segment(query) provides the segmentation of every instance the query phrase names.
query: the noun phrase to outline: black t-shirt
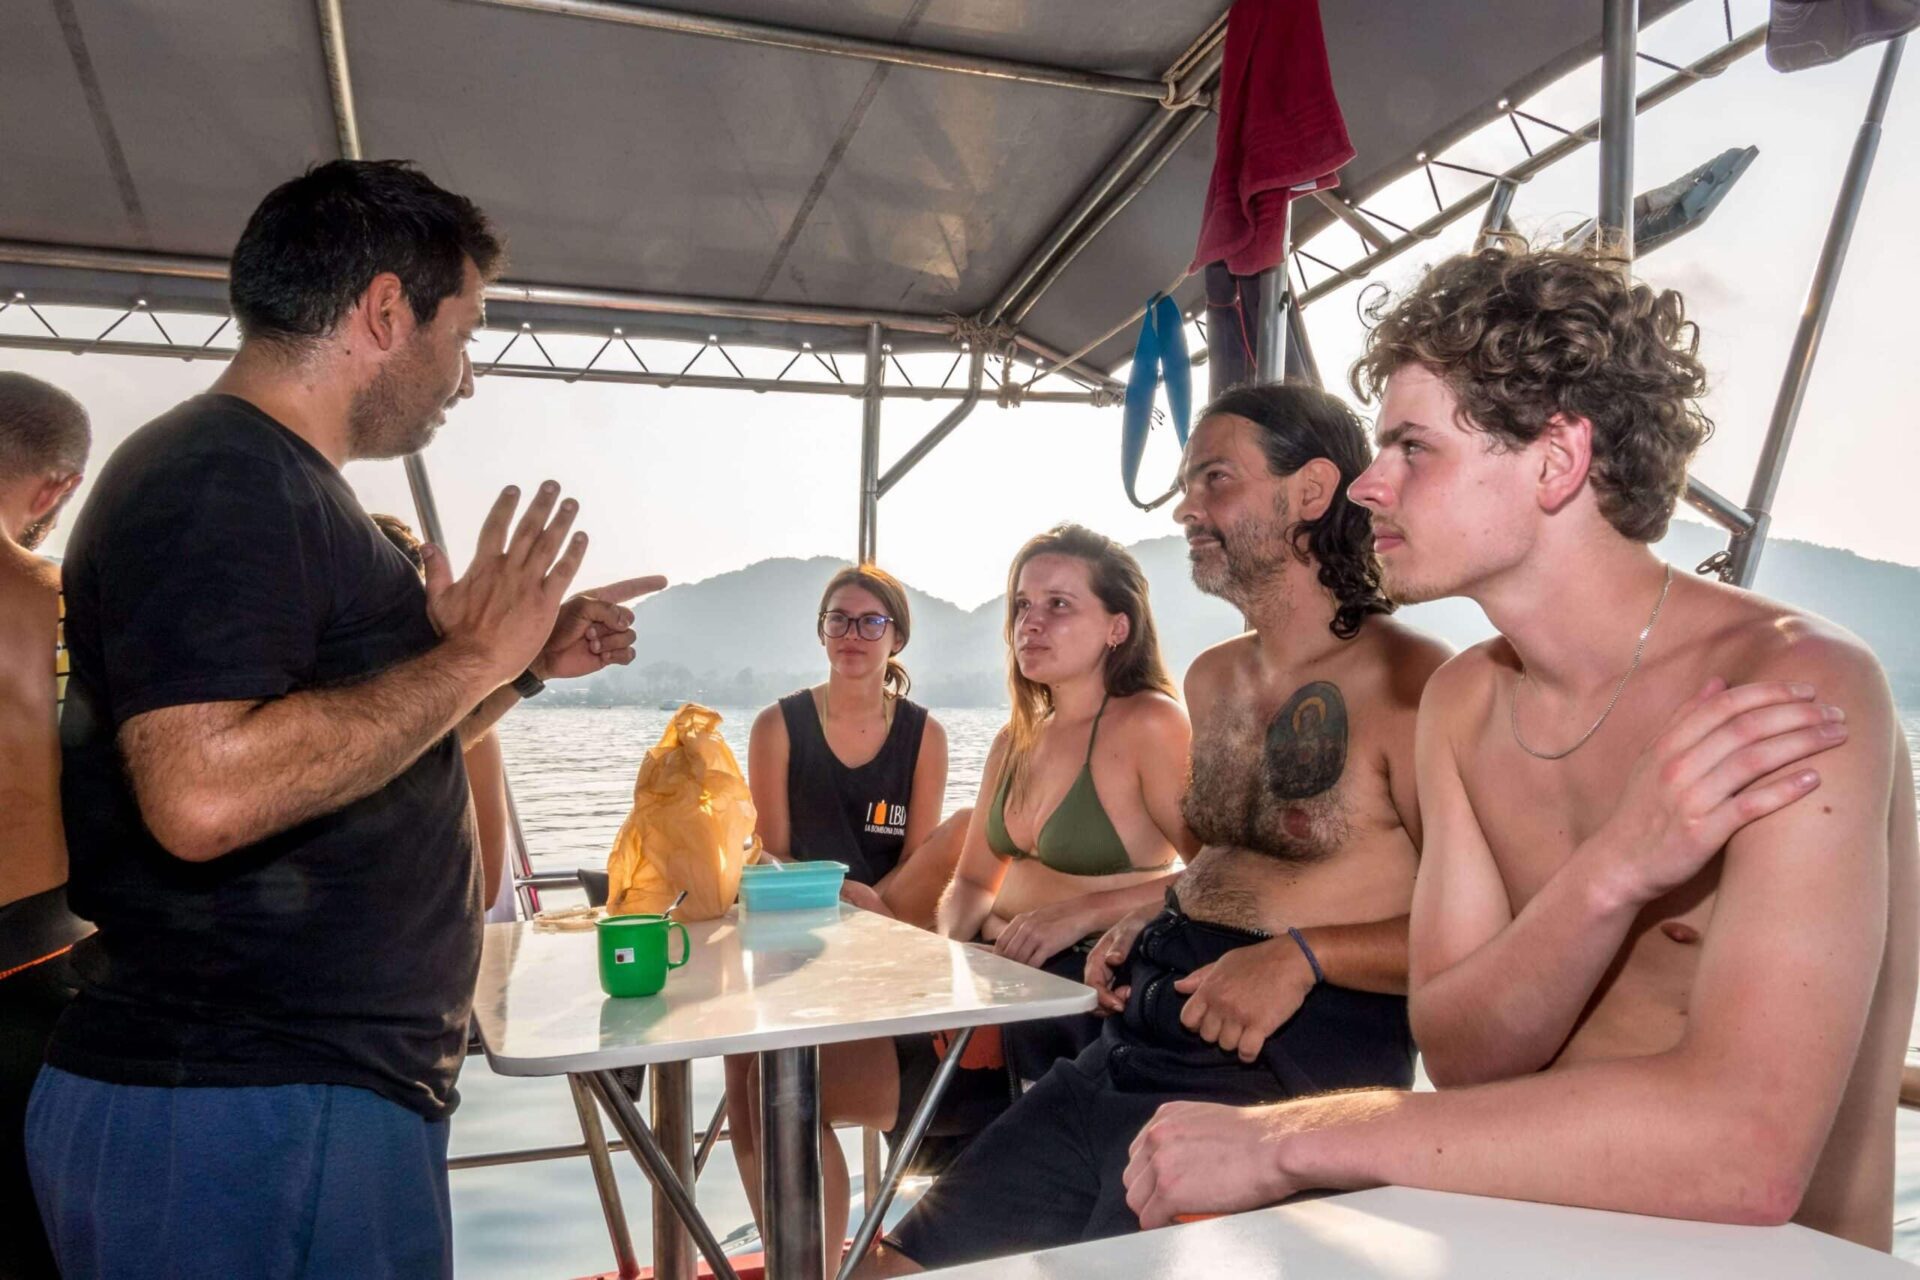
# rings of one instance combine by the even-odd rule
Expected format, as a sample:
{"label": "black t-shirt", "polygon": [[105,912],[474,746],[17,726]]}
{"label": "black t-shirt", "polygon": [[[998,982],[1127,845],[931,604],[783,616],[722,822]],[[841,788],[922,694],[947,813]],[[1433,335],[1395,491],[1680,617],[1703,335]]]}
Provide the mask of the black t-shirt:
{"label": "black t-shirt", "polygon": [[370,521],[339,472],[317,451],[244,400],[209,394],[194,398],[136,432],[109,460],[74,526],[65,567],[71,678],[62,722],[64,807],[73,909],[99,927],[74,953],[83,991],[57,1027],[47,1058],[57,1068],[109,1082],[161,1086],[244,1086],[317,1083],[363,1086],[433,1119],[452,1112],[481,945],[481,881],[465,771],[456,735],[448,735],[377,792],[253,845],[197,865],[170,855],[146,829],[115,744],[118,727],[143,711],[204,702],[265,699],[365,679],[436,644],[416,572]]}
{"label": "black t-shirt", "polygon": [[788,792],[790,856],[798,860],[836,860],[849,866],[849,879],[871,886],[893,870],[903,854],[912,784],[927,717],[926,709],[904,698],[897,699],[889,734],[875,758],[857,768],[848,768],[830,751],[811,691],[802,690],[779,700],[789,739]]}

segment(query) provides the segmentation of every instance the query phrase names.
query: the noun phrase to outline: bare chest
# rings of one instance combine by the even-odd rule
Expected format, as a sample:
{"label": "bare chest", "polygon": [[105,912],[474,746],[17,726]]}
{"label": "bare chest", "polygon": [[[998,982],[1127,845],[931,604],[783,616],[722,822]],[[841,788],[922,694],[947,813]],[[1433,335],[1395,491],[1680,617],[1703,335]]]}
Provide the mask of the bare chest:
{"label": "bare chest", "polygon": [[[1665,723],[1664,715],[1656,723],[1644,715],[1607,726],[1579,751],[1559,761],[1538,760],[1516,745],[1505,715],[1496,716],[1460,759],[1462,777],[1508,893],[1510,909],[1516,916],[1612,815],[1639,754]],[[1562,1062],[1645,1054],[1666,1050],[1680,1038],[1722,865],[1716,858],[1689,882],[1642,908],[1561,1056]]]}
{"label": "bare chest", "polygon": [[1366,764],[1370,745],[1357,730],[1347,696],[1335,681],[1310,681],[1275,699],[1224,700],[1196,724],[1190,785],[1183,804],[1189,828],[1207,845],[1248,850],[1286,861],[1308,863],[1327,859],[1348,843],[1359,805],[1384,798],[1377,778]]}

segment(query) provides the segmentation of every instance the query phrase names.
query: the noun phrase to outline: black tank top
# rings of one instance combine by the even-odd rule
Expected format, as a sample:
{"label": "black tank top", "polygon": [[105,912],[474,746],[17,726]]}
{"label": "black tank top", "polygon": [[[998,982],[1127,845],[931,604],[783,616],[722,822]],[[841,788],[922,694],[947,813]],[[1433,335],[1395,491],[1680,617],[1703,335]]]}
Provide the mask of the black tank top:
{"label": "black tank top", "polygon": [[810,690],[802,690],[779,700],[789,739],[787,790],[790,831],[789,856],[799,860],[837,860],[849,866],[849,878],[868,886],[877,882],[896,866],[903,851],[912,783],[927,716],[926,709],[904,698],[896,700],[892,726],[877,756],[857,768],[848,768],[831,752]]}

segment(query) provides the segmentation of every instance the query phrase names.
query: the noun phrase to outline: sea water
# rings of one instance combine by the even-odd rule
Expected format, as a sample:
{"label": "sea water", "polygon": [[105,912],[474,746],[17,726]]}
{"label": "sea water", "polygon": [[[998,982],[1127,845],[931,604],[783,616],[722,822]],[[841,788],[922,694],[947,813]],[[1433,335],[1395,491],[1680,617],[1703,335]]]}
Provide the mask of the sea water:
{"label": "sea water", "polygon": [[[645,752],[658,742],[672,712],[639,707],[579,708],[531,706],[517,711],[502,723],[501,734],[519,814],[537,872],[604,866],[613,839],[631,804],[633,780]],[[451,1176],[458,1274],[465,1280],[585,1276],[612,1270],[612,1253],[587,1161],[574,1158],[458,1171]],[[499,1078],[477,1057],[468,1061],[460,1083],[462,1102],[451,1127],[454,1156],[579,1142],[578,1125],[564,1080]],[[949,739],[949,776],[944,812],[975,802],[986,754],[1005,714],[997,709],[935,709]],[[698,1202],[717,1234],[739,1245],[752,1241],[751,1217],[729,1149],[718,1145],[698,1185]],[[1903,1257],[1920,1261],[1920,1112],[1899,1114],[1895,1249]],[[613,1155],[637,1253],[645,1263],[651,1239],[649,1188],[630,1154]],[[699,1128],[710,1121],[723,1091],[718,1060],[694,1064],[694,1112]],[[722,733],[744,765],[747,735],[756,709],[722,708]],[[860,1205],[858,1134],[840,1135],[856,1180],[854,1205]],[[1903,721],[1920,776],[1920,713]],[[578,898],[548,893],[549,905]],[[1910,1043],[1920,1047],[1920,1027]]]}

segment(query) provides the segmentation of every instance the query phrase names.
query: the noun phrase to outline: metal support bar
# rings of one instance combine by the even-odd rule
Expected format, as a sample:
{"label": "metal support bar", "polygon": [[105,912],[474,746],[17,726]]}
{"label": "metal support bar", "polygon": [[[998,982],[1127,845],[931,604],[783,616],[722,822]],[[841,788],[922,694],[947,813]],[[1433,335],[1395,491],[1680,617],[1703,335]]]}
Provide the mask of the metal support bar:
{"label": "metal support bar", "polygon": [[[982,315],[989,324],[995,322],[1014,305],[1109,198],[1135,167],[1159,145],[1175,125],[1169,113],[1161,112],[1149,119],[1109,162],[1103,173],[1088,187]],[[1199,96],[1219,72],[1224,53],[1225,24],[1203,42],[1192,70],[1180,82],[1176,91],[1181,96]]]}
{"label": "metal support bar", "polygon": [[1153,180],[1164,166],[1196,130],[1211,119],[1210,113],[1200,112],[1185,116],[1163,135],[1158,147],[1143,167],[1098,213],[1087,220],[1068,245],[1054,256],[1021,301],[1009,314],[1013,324],[1020,324],[1049,289],[1063,276],[1070,265]]}
{"label": "metal support bar", "polygon": [[[694,1137],[692,1132],[690,1063],[684,1062],[658,1063],[651,1068],[649,1085],[653,1130],[668,1163],[683,1186],[691,1189],[695,1184]],[[696,1262],[694,1248],[686,1227],[675,1219],[665,1203],[656,1203],[653,1218],[653,1260],[655,1280],[694,1280]]]}
{"label": "metal support bar", "polygon": [[987,352],[976,345],[971,353],[967,389],[963,399],[933,428],[917,442],[877,480],[876,500],[885,496],[908,473],[963,422],[977,405],[982,385]]}
{"label": "metal support bar", "polygon": [[[861,399],[867,393],[864,385],[790,379],[675,374],[604,368],[552,368],[542,365],[501,365],[484,372],[483,376],[524,378],[569,383],[580,382],[838,396]],[[233,358],[233,349],[72,338],[0,334],[0,348],[192,360],[199,359],[223,361]],[[1084,391],[1023,391],[1018,398],[1024,403],[1063,403],[1102,406],[1115,404],[1124,387],[1103,377],[1103,382],[1113,384]],[[968,392],[962,387],[888,386],[881,388],[881,398],[930,401],[962,400]],[[1052,350],[1039,344],[1031,344],[1041,354]]]}
{"label": "metal support bar", "polygon": [[1900,65],[1906,38],[1903,34],[1888,43],[1852,150],[1790,352],[1746,506],[1754,524],[1745,536],[1733,539],[1731,581],[1744,588],[1753,585],[1776,493],[1875,159],[1891,93]]}
{"label": "metal support bar", "polygon": [[[487,287],[484,295],[490,303],[527,304],[612,312],[672,315],[692,318],[802,324],[841,328],[863,328],[876,321],[895,331],[951,336],[955,322],[945,316],[600,289],[533,283],[497,282]],[[133,274],[224,283],[228,277],[228,263],[222,259],[0,240],[0,262],[31,266]]]}
{"label": "metal support bar", "polygon": [[759,22],[689,13],[647,5],[601,0],[469,0],[495,7],[554,14],[682,35],[711,38],[861,60],[1159,102],[1174,108],[1164,82],[920,47]]}
{"label": "metal support bar", "polygon": [[339,151],[342,159],[358,160],[363,158],[345,43],[344,23],[340,0],[314,0],[326,62],[330,98],[334,113]]}
{"label": "metal support bar", "polygon": [[877,1201],[883,1169],[880,1158],[880,1131],[863,1127],[861,1133],[863,1214],[869,1212]]}
{"label": "metal support bar", "polygon": [[1290,305],[1287,310],[1287,339],[1290,350],[1308,380],[1316,387],[1324,387],[1324,385],[1310,341],[1303,314],[1298,307]]}
{"label": "metal support bar", "polygon": [[940,1063],[930,1084],[910,1120],[899,1146],[892,1151],[877,1197],[870,1195],[865,1213],[835,1279],[848,1280],[872,1245],[909,1163],[918,1149],[940,1101],[957,1070],[975,1028],[968,1027],[959,1030]]}
{"label": "metal support bar", "polygon": [[713,1149],[722,1136],[730,1137],[724,1126],[727,1109],[727,1099],[723,1092],[707,1127],[698,1137],[698,1143],[694,1153],[693,1174],[695,1182],[703,1172]]}
{"label": "metal support bar", "polygon": [[579,1078],[569,1076],[568,1085],[581,1127],[585,1147],[609,1232],[619,1280],[635,1280],[640,1271],[603,1130],[599,1110],[591,1094]]}
{"label": "metal support bar", "polygon": [[881,395],[884,373],[881,326],[874,324],[868,327],[866,354],[865,385],[863,396],[858,533],[858,564],[875,563],[877,539],[877,510],[879,495],[879,475],[878,471]]}
{"label": "metal support bar", "polygon": [[[1599,121],[1595,120],[1580,130],[1567,134],[1491,182],[1485,183],[1395,240],[1389,248],[1372,253],[1301,293],[1296,304],[1305,307],[1350,282],[1361,279],[1415,245],[1433,239],[1454,222],[1487,205],[1499,180],[1520,184],[1598,139]],[[1764,23],[1691,64],[1685,73],[1670,76],[1637,97],[1636,112],[1644,113],[1764,46],[1766,27]]]}
{"label": "metal support bar", "polygon": [[1744,535],[1753,528],[1754,520],[1748,513],[1728,498],[1693,476],[1688,476],[1684,499],[1689,505],[1706,516],[1731,534]]}
{"label": "metal support bar", "polygon": [[1390,238],[1365,216],[1332,192],[1323,189],[1312,192],[1312,198],[1336,218],[1354,230],[1372,250],[1384,249],[1391,243]]}
{"label": "metal support bar", "polygon": [[689,1190],[677,1177],[670,1163],[612,1071],[599,1071],[579,1077],[606,1110],[615,1127],[654,1185],[667,1199],[673,1211],[687,1226],[713,1273],[720,1280],[738,1280],[738,1276],[708,1225],[699,1214]]}
{"label": "metal support bar", "polygon": [[765,1226],[767,1274],[780,1280],[822,1280],[825,1244],[822,1200],[817,1047],[804,1046],[759,1053],[760,1101],[764,1118],[761,1203]]}
{"label": "metal support bar", "polygon": [[1476,241],[1476,249],[1491,247],[1499,235],[1508,231],[1511,205],[1518,190],[1518,182],[1503,177],[1494,181]]}
{"label": "metal support bar", "polygon": [[1600,147],[1598,217],[1602,252],[1619,257],[1626,264],[1633,262],[1633,191],[1635,110],[1634,91],[1639,11],[1639,0],[1603,0],[1602,100],[1599,141]]}
{"label": "metal support bar", "polygon": [[1255,383],[1265,384],[1284,380],[1286,367],[1287,311],[1292,307],[1291,284],[1286,265],[1286,258],[1291,240],[1291,200],[1283,211],[1283,228],[1279,263],[1259,273],[1260,286],[1259,311],[1256,329]]}
{"label": "metal support bar", "polygon": [[[449,1157],[447,1165],[450,1172],[576,1158],[591,1154],[589,1147],[584,1142],[577,1143],[507,1150]],[[616,1139],[605,1143],[608,1152],[621,1152],[627,1149],[624,1142]]]}

